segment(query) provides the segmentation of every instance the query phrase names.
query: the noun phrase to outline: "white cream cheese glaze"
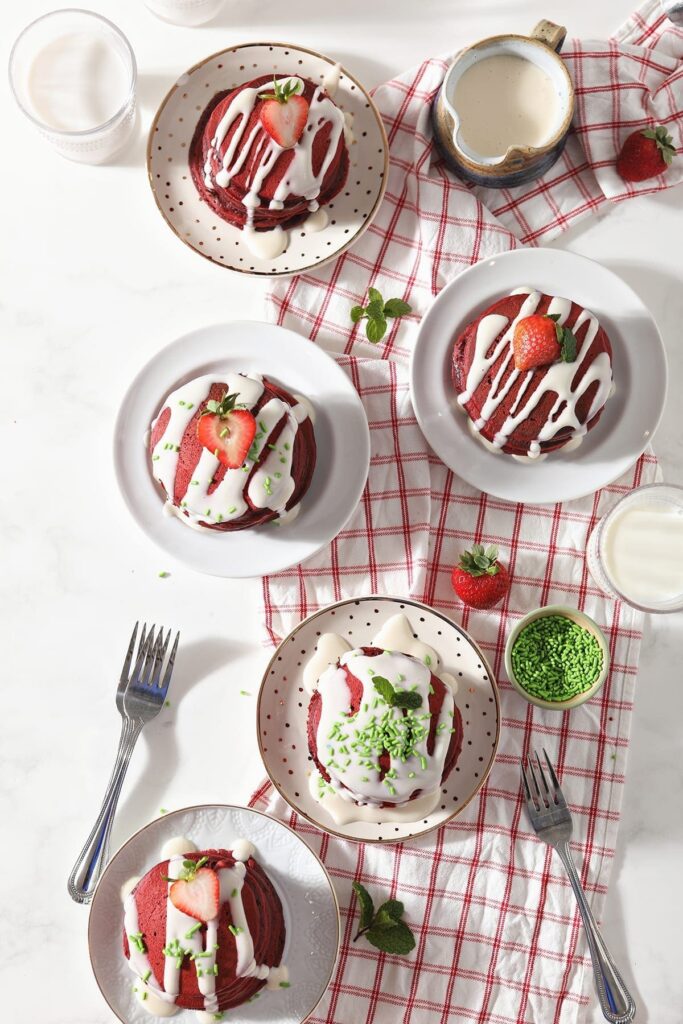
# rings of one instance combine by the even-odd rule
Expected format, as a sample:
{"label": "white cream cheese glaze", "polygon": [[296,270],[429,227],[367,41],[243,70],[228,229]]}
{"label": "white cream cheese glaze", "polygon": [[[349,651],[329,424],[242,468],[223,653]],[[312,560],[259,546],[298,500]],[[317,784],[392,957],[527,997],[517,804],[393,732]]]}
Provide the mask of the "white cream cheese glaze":
{"label": "white cream cheese glaze", "polygon": [[[555,393],[555,400],[528,451],[526,457],[534,459],[541,455],[543,444],[552,440],[561,429],[569,428],[571,439],[582,438],[587,430],[586,424],[598,413],[613,392],[611,361],[606,351],[599,353],[585,369],[577,385],[572,387],[573,382],[583,368],[590,348],[599,328],[598,319],[584,308],[571,326],[575,334],[586,323],[587,327],[575,362],[559,361],[548,366],[539,386],[525,398],[535,371],[518,371],[513,364],[514,355],[512,341],[516,324],[522,319],[535,314],[542,297],[542,292],[524,287],[516,289],[509,294],[522,294],[526,297],[516,317],[510,322],[506,316],[494,313],[482,318],[477,327],[474,356],[468,371],[465,388],[456,401],[463,406],[469,402],[489,371],[501,360],[477,419],[472,421],[474,430],[480,435],[521,376],[521,385],[506,419],[488,445],[499,451],[507,444],[512,434],[535,410],[543,397],[549,393]],[[550,301],[548,314],[557,314],[560,325],[566,323],[571,311],[571,300],[557,296]],[[581,424],[576,413],[578,402],[593,382],[598,385],[585,422]],[[504,384],[503,379],[512,364],[512,370]]]}
{"label": "white cream cheese glaze", "polygon": [[[246,131],[250,116],[262,93],[271,91],[267,82],[258,88],[244,88],[232,98],[217,126],[206,153],[203,171],[205,186],[212,191],[228,187],[232,178],[248,164],[250,168],[247,192],[242,199],[246,212],[245,239],[255,255],[268,259],[275,258],[286,250],[289,236],[280,226],[265,230],[254,231],[254,212],[261,204],[260,192],[266,179],[282,153],[287,152],[257,123]],[[291,150],[293,157],[267,206],[271,210],[282,210],[289,195],[302,196],[308,203],[309,211],[314,215],[318,209],[318,198],[327,172],[336,154],[340,138],[347,130],[344,114],[331,98],[325,80],[316,88],[310,100],[307,121],[300,139]],[[317,134],[325,123],[332,125],[326,152],[317,171],[313,167],[313,146]],[[235,121],[239,122],[224,153],[220,155],[221,146]],[[288,81],[299,83],[303,93],[304,82],[296,76],[279,76],[276,81],[283,84]],[[340,77],[330,69],[328,82],[333,92]],[[214,173],[214,160],[220,164],[220,169]]]}
{"label": "white cream cheese glaze", "polygon": [[320,636],[313,655],[304,666],[303,677],[304,688],[310,696],[317,687],[319,678],[330,665],[335,665],[340,657],[352,649],[350,644],[342,637],[333,633],[325,633]]}
{"label": "white cream cheese glaze", "polygon": [[[152,970],[147,952],[130,939],[140,934],[137,908],[134,893],[127,883],[122,888],[125,933],[129,936],[129,967],[138,976],[134,989],[136,997],[146,1011],[152,1016],[170,1016],[176,1012],[181,965],[188,955],[197,966],[198,986],[204,998],[204,1011],[197,1014],[200,1021],[212,1019],[219,1009],[216,993],[218,917],[206,923],[206,934],[196,927],[199,921],[176,908],[170,898],[170,890],[174,879],[181,877],[184,854],[197,851],[196,845],[186,837],[178,836],[168,840],[162,847],[161,860],[168,860],[168,892],[166,906],[165,950],[180,948],[182,956],[176,957],[169,953],[165,956],[163,984],[159,984]],[[255,978],[266,981],[266,987],[275,990],[288,984],[288,971],[285,965],[271,966],[257,964],[254,958],[254,947],[241,896],[248,869],[246,861],[255,854],[255,846],[248,840],[239,837],[232,843],[233,867],[217,868],[220,890],[219,903],[229,903],[232,922],[236,932],[234,936],[237,956],[236,973],[237,978]]]}
{"label": "white cream cheese glaze", "polygon": [[[272,398],[256,413],[257,433],[249,454],[242,467],[227,470],[220,484],[209,494],[213,479],[221,465],[214,453],[204,449],[179,506],[174,503],[175,483],[183,437],[199,406],[206,399],[211,387],[217,380],[216,375],[205,375],[182,385],[167,397],[161,410],[170,409],[170,417],[163,433],[151,453],[153,474],[168,496],[164,509],[165,514],[174,515],[187,525],[202,529],[202,524],[214,525],[239,519],[249,508],[245,495],[245,490],[253,507],[283,513],[295,489],[295,483],[292,473],[292,460],[298,427],[308,416],[308,404],[299,401],[293,406],[278,398]],[[229,372],[221,376],[229,394],[238,393],[238,403],[253,411],[265,391],[261,375]],[[275,443],[271,444],[271,436],[284,417],[285,423]],[[252,470],[260,458],[260,466]]]}

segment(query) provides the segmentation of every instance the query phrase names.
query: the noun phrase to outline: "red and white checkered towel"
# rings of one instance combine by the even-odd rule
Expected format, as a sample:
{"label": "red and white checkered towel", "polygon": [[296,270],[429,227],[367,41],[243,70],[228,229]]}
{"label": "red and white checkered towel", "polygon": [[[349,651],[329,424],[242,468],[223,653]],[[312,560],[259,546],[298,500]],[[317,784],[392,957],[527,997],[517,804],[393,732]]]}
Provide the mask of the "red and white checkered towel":
{"label": "red and white checkered towel", "polygon": [[[587,891],[599,918],[616,841],[640,642],[641,616],[599,594],[585,568],[584,551],[590,530],[619,494],[657,477],[656,461],[648,452],[622,480],[589,498],[553,506],[511,504],[483,495],[460,480],[429,452],[411,409],[406,366],[419,319],[443,285],[471,263],[523,243],[545,241],[604,204],[673,184],[683,177],[683,157],[657,181],[626,187],[611,169],[615,151],[629,130],[654,121],[666,124],[679,147],[683,141],[683,35],[661,14],[657,0],[650,0],[610,42],[567,42],[563,53],[577,88],[576,130],[560,160],[541,181],[510,191],[474,190],[454,179],[433,153],[428,109],[449,62],[435,59],[379,88],[374,95],[389,134],[391,159],[387,194],[376,220],[357,245],[328,267],[275,285],[269,299],[272,318],[334,351],[361,395],[371,428],[372,456],[368,484],[356,514],[331,545],[304,564],[263,581],[264,617],[273,643],[304,616],[341,597],[374,593],[412,596],[450,612],[482,645],[501,684],[502,732],[498,758],[483,793],[451,824],[423,840],[394,846],[366,846],[329,838],[292,814],[266,783],[252,799],[296,828],[323,859],[335,883],[342,912],[343,947],[335,978],[312,1020],[318,1024],[446,1024],[463,1021],[493,1024],[575,1024],[589,999],[590,980],[583,937],[571,890],[559,862],[530,834],[519,792],[519,757],[534,745],[544,745],[557,766],[575,813],[575,842]],[[530,608],[553,602],[579,605],[600,623],[609,641],[613,668],[600,697],[563,715],[536,710],[513,691],[503,675],[502,652],[508,629]],[[450,590],[449,573],[460,549],[479,539],[497,543],[515,581],[502,607],[487,613],[465,610]],[[379,954],[362,940],[355,944],[351,881],[359,877],[377,898],[399,895],[418,942],[408,958]],[[392,323],[383,343],[373,348],[349,319],[350,306],[364,300],[369,285],[409,301],[416,315]]]}

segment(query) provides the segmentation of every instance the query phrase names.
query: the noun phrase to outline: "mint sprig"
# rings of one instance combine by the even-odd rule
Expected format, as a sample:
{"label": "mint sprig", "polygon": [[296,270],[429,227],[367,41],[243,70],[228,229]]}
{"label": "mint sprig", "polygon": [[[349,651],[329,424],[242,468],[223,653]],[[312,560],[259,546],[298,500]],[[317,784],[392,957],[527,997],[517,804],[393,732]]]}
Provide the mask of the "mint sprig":
{"label": "mint sprig", "polygon": [[366,334],[368,340],[374,344],[378,343],[385,335],[388,325],[388,319],[397,319],[409,314],[412,310],[410,305],[402,299],[396,298],[389,299],[385,302],[380,292],[375,288],[371,287],[368,291],[368,306],[357,305],[353,306],[350,312],[351,319],[354,324],[358,323],[363,319],[367,319]]}
{"label": "mint sprig", "polygon": [[297,79],[289,79],[284,82],[278,81],[274,76],[273,83],[273,92],[269,93],[259,94],[258,98],[264,100],[274,100],[283,104],[287,102],[291,96],[298,94],[303,91],[303,86],[301,80]]}
{"label": "mint sprig", "polygon": [[386,703],[390,706],[406,709],[415,709],[421,706],[423,699],[421,695],[414,691],[397,690],[387,678],[377,675],[373,677],[373,684],[375,689]]}
{"label": "mint sprig", "polygon": [[398,955],[407,955],[415,946],[415,939],[409,927],[402,919],[405,907],[401,901],[394,899],[386,900],[375,913],[372,897],[360,882],[354,881],[352,886],[358,900],[360,910],[359,929],[353,940],[355,943],[363,934],[370,943],[382,952]]}
{"label": "mint sprig", "polygon": [[571,329],[563,326],[559,324],[559,314],[545,314],[555,323],[556,337],[561,350],[561,359],[565,362],[573,362],[576,360],[578,343],[576,338]]}
{"label": "mint sprig", "polygon": [[217,415],[221,418],[227,418],[231,412],[235,409],[239,394],[237,393],[230,395],[227,390],[220,401],[212,400],[208,401],[204,410],[202,411],[201,416],[210,415]]}

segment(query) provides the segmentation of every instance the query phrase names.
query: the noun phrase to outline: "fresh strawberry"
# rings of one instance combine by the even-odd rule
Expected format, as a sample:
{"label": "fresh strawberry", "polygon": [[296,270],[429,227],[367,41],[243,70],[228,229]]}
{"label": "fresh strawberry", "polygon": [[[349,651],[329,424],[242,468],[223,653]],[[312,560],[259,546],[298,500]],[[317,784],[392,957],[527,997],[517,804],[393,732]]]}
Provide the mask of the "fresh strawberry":
{"label": "fresh strawberry", "polygon": [[454,591],[466,605],[480,609],[490,609],[506,595],[510,585],[509,573],[505,566],[497,560],[498,548],[492,545],[486,548],[480,544],[474,544],[471,551],[464,551],[457,566],[453,570],[451,580]]}
{"label": "fresh strawberry", "polygon": [[180,877],[170,885],[169,897],[173,905],[182,912],[202,922],[208,922],[217,916],[220,908],[220,884],[218,874],[211,868],[203,867],[208,858],[204,857],[197,861],[185,860]]}
{"label": "fresh strawberry", "polygon": [[515,367],[519,372],[554,363],[560,359],[572,363],[576,358],[577,341],[571,330],[562,326],[557,321],[559,315],[535,314],[517,321],[512,340]]}
{"label": "fresh strawberry", "polygon": [[259,99],[263,100],[259,113],[259,118],[264,129],[283,150],[293,148],[301,138],[308,119],[309,103],[304,97],[298,94],[303,89],[301,80],[290,79],[284,82],[273,79],[274,93],[259,94]]}
{"label": "fresh strawberry", "polygon": [[628,182],[643,181],[657,176],[664,172],[672,162],[676,150],[671,136],[663,126],[636,131],[630,134],[624,142],[616,162],[616,168],[622,179]]}
{"label": "fresh strawberry", "polygon": [[221,463],[228,468],[234,469],[242,466],[252,445],[256,432],[256,422],[252,413],[246,409],[234,408],[238,394],[230,395],[226,392],[220,402],[213,401],[208,402],[197,423],[197,438],[203,446],[214,453]]}

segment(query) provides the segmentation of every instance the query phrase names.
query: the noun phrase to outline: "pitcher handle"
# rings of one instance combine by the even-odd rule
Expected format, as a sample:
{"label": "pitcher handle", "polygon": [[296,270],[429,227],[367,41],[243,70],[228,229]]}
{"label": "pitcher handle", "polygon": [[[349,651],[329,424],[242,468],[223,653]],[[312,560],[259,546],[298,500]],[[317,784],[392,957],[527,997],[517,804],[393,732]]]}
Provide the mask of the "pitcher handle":
{"label": "pitcher handle", "polygon": [[542,42],[555,52],[559,52],[561,49],[567,34],[567,29],[548,20],[543,19],[536,24],[530,34],[531,38],[535,39]]}

